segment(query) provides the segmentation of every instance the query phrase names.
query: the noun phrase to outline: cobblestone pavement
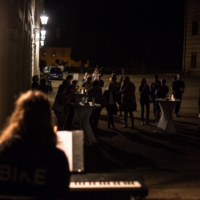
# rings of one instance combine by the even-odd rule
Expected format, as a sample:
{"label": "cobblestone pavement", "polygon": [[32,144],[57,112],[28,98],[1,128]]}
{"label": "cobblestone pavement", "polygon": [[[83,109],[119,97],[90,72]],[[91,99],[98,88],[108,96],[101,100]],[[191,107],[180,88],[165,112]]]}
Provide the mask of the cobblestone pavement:
{"label": "cobblestone pavement", "polygon": [[[166,200],[169,199],[178,200],[182,199],[187,200],[200,199],[200,135],[198,113],[198,102],[200,82],[198,77],[184,77],[182,78],[186,85],[185,94],[184,92],[180,113],[181,117],[175,117],[173,116],[178,133],[168,135],[159,130],[155,131],[155,123],[151,104],[150,111],[150,125],[141,125],[140,114],[139,94],[138,89],[141,79],[146,78],[149,85],[153,80],[153,75],[130,75],[131,80],[136,86],[137,110],[134,114],[135,118],[135,129],[123,128],[123,118],[116,116],[114,119],[117,130],[111,130],[107,128],[107,124],[108,116],[105,108],[102,110],[99,122],[99,126],[98,133],[99,137],[98,141],[99,147],[99,151],[92,151],[87,145],[85,148],[85,167],[88,172],[129,172],[141,175],[144,179],[149,191],[148,199]],[[53,102],[60,81],[52,81],[53,85],[53,91],[49,95],[50,102]],[[169,87],[174,75],[172,74],[159,75],[159,79],[165,78]],[[104,90],[109,82],[109,75],[104,75],[103,78],[105,85]],[[83,75],[79,75],[79,85],[81,85],[81,80]],[[75,125],[73,129],[77,129]]]}

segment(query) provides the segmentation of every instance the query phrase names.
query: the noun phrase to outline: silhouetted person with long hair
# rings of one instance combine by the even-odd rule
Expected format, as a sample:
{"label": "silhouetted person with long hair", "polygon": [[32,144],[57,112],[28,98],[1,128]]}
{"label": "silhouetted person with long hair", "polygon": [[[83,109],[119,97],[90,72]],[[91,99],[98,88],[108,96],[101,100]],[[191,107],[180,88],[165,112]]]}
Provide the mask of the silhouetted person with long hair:
{"label": "silhouetted person with long hair", "polygon": [[[142,125],[147,124],[149,124],[149,101],[150,89],[145,78],[143,78],[139,87],[140,97],[141,113],[141,115]],[[144,122],[144,107],[146,107],[146,122]]]}
{"label": "silhouetted person with long hair", "polygon": [[0,138],[0,189],[1,187],[0,194],[18,195],[27,196],[33,196],[39,199],[58,199],[67,198],[67,190],[69,182],[69,172],[68,161],[64,153],[60,150],[56,148],[57,138],[53,130],[50,106],[46,95],[39,91],[28,91],[20,96],[16,102],[14,111],[11,116],[9,121]]}
{"label": "silhouetted person with long hair", "polygon": [[66,87],[63,85],[59,85],[56,97],[55,96],[55,101],[57,101],[57,103],[64,107],[64,112],[62,113],[57,112],[59,111],[54,111],[55,116],[57,117],[58,125],[58,130],[64,130],[64,127],[66,123],[68,115],[69,115],[70,109],[70,95],[66,95]]}
{"label": "silhouetted person with long hair", "polygon": [[156,106],[155,97],[156,99],[155,93],[157,89],[161,86],[161,83],[159,79],[158,75],[154,75],[154,81],[155,82],[151,83],[150,90],[150,92],[153,104],[153,110],[155,118],[156,118]]}
{"label": "silhouetted person with long hair", "polygon": [[182,81],[181,76],[180,74],[177,75],[177,79],[174,83],[173,86],[173,90],[175,99],[179,99],[181,101],[176,103],[174,113],[175,111],[175,117],[180,117],[179,112],[181,104],[182,98],[182,96],[185,90],[185,83]]}
{"label": "silhouetted person with long hair", "polygon": [[129,76],[125,76],[125,78],[123,80],[122,85],[120,89],[121,99],[122,105],[122,109],[124,112],[124,120],[125,124],[124,124],[123,128],[127,128],[127,123],[128,113],[129,113],[132,125],[130,128],[134,129],[134,118],[133,111],[136,111],[136,102],[135,91],[135,87],[134,83],[131,82]]}

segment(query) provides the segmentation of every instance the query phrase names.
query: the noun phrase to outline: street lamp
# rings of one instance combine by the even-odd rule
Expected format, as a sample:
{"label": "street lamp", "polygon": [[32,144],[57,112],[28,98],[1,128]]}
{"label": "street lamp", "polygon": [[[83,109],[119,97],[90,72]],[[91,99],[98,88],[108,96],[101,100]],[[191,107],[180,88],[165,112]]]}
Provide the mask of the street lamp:
{"label": "street lamp", "polygon": [[44,36],[45,38],[46,33],[46,29],[45,31],[44,26],[41,30],[41,36]]}
{"label": "street lamp", "polygon": [[40,42],[41,46],[44,46],[44,40],[41,40]]}
{"label": "street lamp", "polygon": [[50,17],[46,16],[45,11],[46,10],[43,10],[43,13],[40,17],[42,25],[46,25],[48,21],[48,19]]}
{"label": "street lamp", "polygon": [[44,41],[45,39],[45,35],[41,35],[41,40]]}
{"label": "street lamp", "polygon": [[47,23],[48,22],[48,18],[50,18],[45,14],[45,10],[43,10],[43,12],[41,16],[40,17],[42,26],[43,25],[42,29],[41,27],[35,27],[33,30],[34,35],[35,33],[35,37],[36,41],[39,41],[41,37],[40,45],[41,43],[41,46],[44,46],[44,42],[46,33],[46,31],[44,27]]}

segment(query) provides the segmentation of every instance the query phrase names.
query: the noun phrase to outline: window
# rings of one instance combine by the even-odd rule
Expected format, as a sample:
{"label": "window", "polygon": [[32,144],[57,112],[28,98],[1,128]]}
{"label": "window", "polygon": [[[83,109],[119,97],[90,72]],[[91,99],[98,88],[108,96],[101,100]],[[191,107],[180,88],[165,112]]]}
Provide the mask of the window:
{"label": "window", "polygon": [[195,52],[194,51],[191,55],[191,68],[196,68],[196,61],[197,53]]}
{"label": "window", "polygon": [[192,35],[197,35],[198,33],[198,21],[193,21],[192,24]]}
{"label": "window", "polygon": [[65,50],[61,50],[61,57],[65,57]]}
{"label": "window", "polygon": [[56,54],[54,49],[54,51],[53,50],[52,55],[54,58]]}

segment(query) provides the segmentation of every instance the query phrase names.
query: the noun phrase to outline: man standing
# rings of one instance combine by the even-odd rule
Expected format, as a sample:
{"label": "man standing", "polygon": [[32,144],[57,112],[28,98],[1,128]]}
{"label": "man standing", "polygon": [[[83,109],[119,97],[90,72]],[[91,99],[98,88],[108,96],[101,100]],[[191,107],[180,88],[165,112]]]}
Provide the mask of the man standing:
{"label": "man standing", "polygon": [[157,89],[161,86],[161,83],[158,77],[158,75],[154,75],[154,81],[151,85],[150,90],[150,95],[152,99],[153,106],[153,110],[155,118],[156,118],[156,109],[155,100],[156,96],[155,93]]}
{"label": "man standing", "polygon": [[185,83],[181,80],[181,76],[179,73],[177,76],[177,79],[174,83],[172,87],[175,99],[179,99],[180,101],[181,102],[177,102],[175,106],[175,117],[180,117],[179,113],[182,97],[183,92],[184,94],[185,87]]}
{"label": "man standing", "polygon": [[[91,102],[93,98],[95,101],[95,103],[100,104],[102,103],[102,99],[103,97],[101,89],[99,87],[99,82],[100,81],[97,80],[93,81],[93,87],[88,90],[88,97],[89,99],[87,100]],[[94,132],[96,137],[97,137],[97,133],[96,133],[98,126],[98,122],[102,108],[103,107],[99,107],[95,109],[94,109],[91,114],[89,120],[91,127],[92,128]]]}

